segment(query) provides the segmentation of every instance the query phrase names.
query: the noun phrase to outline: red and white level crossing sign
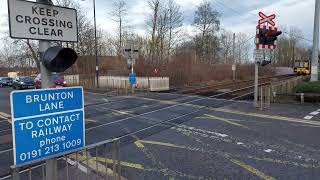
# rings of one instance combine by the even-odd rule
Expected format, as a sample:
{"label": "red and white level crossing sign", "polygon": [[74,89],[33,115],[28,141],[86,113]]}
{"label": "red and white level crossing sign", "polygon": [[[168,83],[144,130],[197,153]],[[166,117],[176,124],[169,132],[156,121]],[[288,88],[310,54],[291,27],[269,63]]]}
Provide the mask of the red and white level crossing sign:
{"label": "red and white level crossing sign", "polygon": [[260,33],[260,31],[267,30],[268,28],[269,32],[270,33],[271,33],[278,30],[277,27],[271,26],[268,27],[268,26],[261,24],[257,26],[256,33],[256,38],[255,42],[257,49],[276,49],[277,45],[277,41],[274,41],[274,43],[269,45],[264,45],[259,43]]}
{"label": "red and white level crossing sign", "polygon": [[273,20],[277,17],[275,16],[277,15],[273,14],[269,16],[268,16],[261,12],[259,12],[259,15],[261,18],[258,22],[259,25],[267,23],[271,25],[271,26],[275,26],[275,22]]}

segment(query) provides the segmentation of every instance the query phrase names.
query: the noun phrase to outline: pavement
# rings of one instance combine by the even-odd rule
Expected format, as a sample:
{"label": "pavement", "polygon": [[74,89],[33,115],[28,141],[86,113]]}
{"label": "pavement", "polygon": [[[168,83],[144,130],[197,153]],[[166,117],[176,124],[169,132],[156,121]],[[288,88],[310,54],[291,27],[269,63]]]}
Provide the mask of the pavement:
{"label": "pavement", "polygon": [[[120,150],[121,175],[124,179],[145,180],[207,179],[308,179],[312,180],[320,178],[320,144],[317,140],[320,134],[320,113],[319,106],[310,104],[301,105],[295,104],[272,104],[271,108],[264,111],[260,111],[252,108],[252,102],[212,99],[204,97],[161,93],[138,93],[132,96],[124,95],[105,94],[85,92],[86,128],[86,144],[88,145],[129,134],[144,129],[149,129],[139,133],[130,135],[130,139],[122,140]],[[10,115],[9,94],[12,89],[4,88],[0,90],[0,152],[0,179],[8,179],[9,167],[12,163],[12,142],[10,124]],[[101,169],[96,172],[83,171],[83,169],[91,169],[90,165],[77,166],[62,159],[62,164],[69,164],[71,173],[82,172],[76,176],[83,180],[87,176],[96,179],[100,179]],[[92,153],[90,157],[94,164],[100,164],[104,160],[112,158],[110,152],[106,155],[99,153]],[[40,175],[30,174],[34,180]],[[62,174],[59,179],[67,179]],[[78,179],[71,175],[70,179]],[[310,119],[304,118],[312,115]]]}

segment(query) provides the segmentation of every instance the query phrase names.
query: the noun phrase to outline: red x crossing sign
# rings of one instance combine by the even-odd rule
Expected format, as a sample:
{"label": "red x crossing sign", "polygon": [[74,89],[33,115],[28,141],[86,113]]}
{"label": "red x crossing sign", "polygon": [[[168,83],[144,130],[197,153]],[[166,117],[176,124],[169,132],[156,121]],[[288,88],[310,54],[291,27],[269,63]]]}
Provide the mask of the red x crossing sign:
{"label": "red x crossing sign", "polygon": [[262,18],[258,21],[259,26],[261,24],[267,23],[271,25],[271,26],[275,26],[275,22],[273,20],[277,17],[275,16],[277,15],[273,14],[269,16],[268,16],[261,12],[259,12],[259,16]]}

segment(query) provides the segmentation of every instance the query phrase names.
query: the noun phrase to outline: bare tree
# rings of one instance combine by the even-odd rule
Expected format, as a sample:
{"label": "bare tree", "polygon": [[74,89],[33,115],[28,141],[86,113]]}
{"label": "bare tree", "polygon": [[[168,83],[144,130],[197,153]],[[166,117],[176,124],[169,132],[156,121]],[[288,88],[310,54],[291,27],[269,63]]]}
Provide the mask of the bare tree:
{"label": "bare tree", "polygon": [[155,56],[156,44],[156,34],[158,23],[158,17],[160,6],[160,0],[148,0],[147,2],[149,6],[149,8],[152,10],[152,14],[150,18],[151,20],[151,23],[149,23],[150,21],[146,22],[151,26],[151,39],[149,51],[149,59],[150,57],[152,64],[155,60]]}
{"label": "bare tree", "polygon": [[177,35],[179,31],[178,28],[182,26],[183,18],[182,14],[180,11],[180,6],[174,1],[176,0],[169,0],[168,3],[168,16],[169,30],[168,49],[168,57],[170,58],[172,51],[172,46],[175,42]]}
{"label": "bare tree", "polygon": [[224,64],[231,63],[232,59],[232,55],[233,41],[233,33],[229,31],[225,30],[223,30],[221,31],[220,40],[220,44],[223,61],[222,59],[222,62],[226,63]]}
{"label": "bare tree", "polygon": [[251,43],[252,42],[248,42],[248,36],[246,34],[242,33],[237,33],[236,35],[236,39],[235,58],[237,58],[237,62],[240,63],[246,64],[249,60],[250,51],[251,45],[250,47]]}
{"label": "bare tree", "polygon": [[117,49],[117,54],[120,55],[122,50],[123,44],[123,35],[124,23],[126,22],[127,10],[128,9],[127,4],[125,0],[115,0],[113,3],[113,8],[111,12],[108,14],[110,15],[110,19],[117,23],[118,29],[118,35],[119,41]]}
{"label": "bare tree", "polygon": [[196,38],[197,53],[200,54],[200,58],[210,60],[208,59],[212,58],[210,55],[212,51],[212,54],[214,59],[216,55],[217,49],[216,50],[218,44],[217,39],[215,36],[216,32],[219,30],[220,26],[219,13],[211,8],[211,4],[207,1],[204,1],[203,3],[199,5],[196,12],[195,13],[194,21],[193,25],[201,32],[201,35]]}
{"label": "bare tree", "polygon": [[274,64],[276,65],[283,66],[294,67],[295,61],[306,61],[310,60],[310,56],[309,49],[311,47],[307,47],[304,43],[306,41],[303,37],[301,30],[295,27],[281,27],[284,33],[281,35],[277,41],[277,48],[278,49],[274,50],[273,56]]}

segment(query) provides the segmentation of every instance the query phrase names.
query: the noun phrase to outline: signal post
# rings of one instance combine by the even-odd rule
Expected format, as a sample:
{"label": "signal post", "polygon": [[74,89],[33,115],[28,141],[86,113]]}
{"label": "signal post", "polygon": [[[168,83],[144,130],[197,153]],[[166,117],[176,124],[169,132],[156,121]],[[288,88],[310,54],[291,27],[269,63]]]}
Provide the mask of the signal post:
{"label": "signal post", "polygon": [[271,63],[271,60],[266,60],[264,50],[267,49],[274,49],[278,46],[276,41],[278,36],[282,34],[282,32],[278,30],[276,26],[275,28],[275,22],[273,21],[276,17],[275,13],[269,16],[268,16],[261,12],[259,12],[260,20],[258,21],[258,25],[256,29],[256,39],[255,41],[256,47],[254,55],[255,57],[255,68],[254,89],[254,106],[255,108],[259,107],[258,98],[258,86],[259,66],[265,66]]}

